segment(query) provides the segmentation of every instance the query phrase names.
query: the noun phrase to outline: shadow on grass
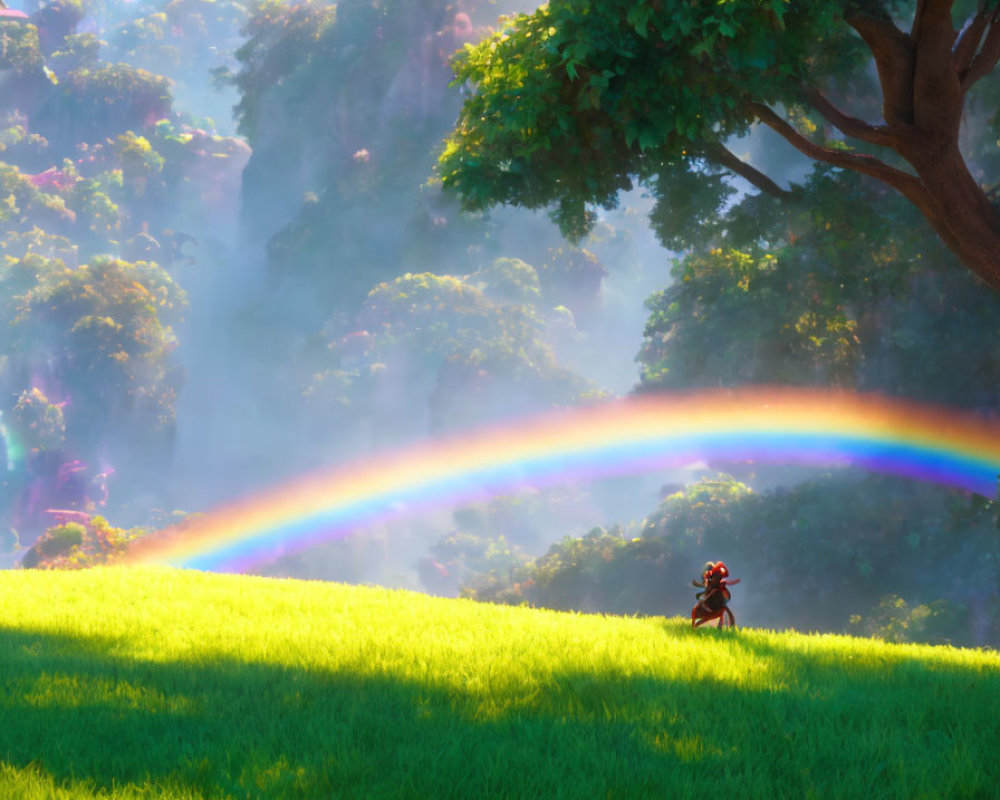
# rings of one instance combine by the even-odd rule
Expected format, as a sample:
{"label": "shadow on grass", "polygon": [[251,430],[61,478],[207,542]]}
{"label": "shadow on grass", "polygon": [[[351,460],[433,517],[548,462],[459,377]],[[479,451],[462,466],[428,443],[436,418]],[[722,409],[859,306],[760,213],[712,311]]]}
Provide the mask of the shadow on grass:
{"label": "shadow on grass", "polygon": [[[805,672],[809,680],[753,691],[711,680],[670,681],[632,674],[557,673],[546,678],[538,694],[521,697],[452,688],[385,675],[370,676],[251,663],[220,657],[194,663],[137,661],[122,655],[123,642],[0,628],[0,759],[13,767],[43,769],[57,784],[83,780],[105,791],[125,785],[183,789],[208,797],[581,797],[704,797],[706,793],[740,792],[741,796],[911,797],[958,770],[962,786],[973,790],[996,782],[995,743],[965,730],[981,721],[965,714],[940,737],[906,739],[906,725],[927,717],[903,713],[913,702],[913,686],[893,692],[894,681],[875,670],[845,678],[834,667],[797,654],[794,668],[788,656],[735,633],[736,648]],[[956,667],[929,675],[927,707],[943,717],[957,685],[966,686],[968,676]],[[997,708],[997,674],[963,692],[966,702]],[[857,704],[865,691],[881,698],[864,709]],[[885,741],[885,728],[902,741]]]}

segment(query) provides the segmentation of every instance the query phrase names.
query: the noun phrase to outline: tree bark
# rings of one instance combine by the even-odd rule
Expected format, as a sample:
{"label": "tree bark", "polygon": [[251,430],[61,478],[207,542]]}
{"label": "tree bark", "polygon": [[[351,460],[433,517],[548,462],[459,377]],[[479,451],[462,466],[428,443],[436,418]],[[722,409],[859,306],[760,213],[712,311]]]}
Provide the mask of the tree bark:
{"label": "tree bark", "polygon": [[922,196],[916,204],[946,246],[969,268],[996,291],[1000,291],[1000,214],[970,173],[956,143],[950,143],[943,151],[937,150],[928,158],[917,160],[915,167],[923,189]]}
{"label": "tree bark", "polygon": [[807,156],[873,177],[895,188],[916,206],[947,247],[971,270],[996,291],[1000,291],[1000,214],[970,173],[958,148],[957,137],[942,137],[940,131],[923,133],[910,126],[898,137],[895,149],[914,167],[915,176],[898,170],[873,157],[854,154],[817,145],[804,137],[768,108],[761,106],[756,109],[759,118]]}
{"label": "tree bark", "polygon": [[744,162],[720,143],[712,143],[705,146],[706,157],[742,177],[752,185],[769,195],[778,199],[784,199],[790,196],[790,192],[779,187],[775,182],[748,163]]}
{"label": "tree bark", "polygon": [[974,82],[992,70],[1000,58],[1000,8],[981,8],[959,37],[951,21],[951,0],[920,0],[910,33],[901,32],[889,19],[860,15],[845,19],[858,32],[873,54],[882,88],[884,125],[873,126],[841,112],[814,87],[803,87],[802,98],[846,136],[893,150],[912,167],[913,172],[896,168],[874,156],[822,146],[803,136],[770,108],[758,103],[751,106],[759,119],[809,157],[873,177],[895,188],[918,208],[947,247],[971,270],[992,288],[1000,292],[1000,213],[968,170],[958,144],[965,94]]}

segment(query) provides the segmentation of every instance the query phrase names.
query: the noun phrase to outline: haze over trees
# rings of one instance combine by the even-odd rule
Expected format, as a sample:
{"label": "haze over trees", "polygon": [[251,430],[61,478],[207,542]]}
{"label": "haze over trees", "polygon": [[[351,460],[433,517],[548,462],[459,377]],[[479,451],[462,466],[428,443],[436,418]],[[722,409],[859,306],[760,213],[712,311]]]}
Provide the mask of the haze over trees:
{"label": "haze over trees", "polygon": [[[105,508],[116,487],[123,494],[145,491],[150,481],[160,480],[172,457],[178,396],[184,384],[184,368],[176,361],[177,327],[182,325],[188,299],[176,276],[191,256],[183,247],[208,228],[191,224],[190,208],[213,212],[211,193],[225,185],[226,163],[238,177],[245,145],[195,128],[173,106],[169,79],[130,64],[105,61],[96,30],[98,15],[111,30],[121,9],[58,0],[34,11],[0,17],[2,88],[0,97],[0,282],[3,286],[0,380],[7,463],[3,489],[6,523],[14,532],[11,540],[28,547],[55,518],[51,509],[87,516]],[[147,521],[150,511],[118,495],[117,514]],[[90,538],[101,532],[91,524]]]}
{"label": "haze over trees", "polygon": [[[951,54],[938,59],[949,27],[941,3],[557,2],[496,25],[496,13],[524,11],[478,0],[289,2],[60,0],[0,18],[0,419],[4,432],[0,551],[6,562],[68,567],[104,560],[133,537],[291,476],[420,439],[623,393],[758,384],[806,385],[879,392],[994,416],[1000,408],[1000,294],[987,290],[989,238],[969,242],[959,224],[992,225],[990,177],[998,167],[995,60],[1000,36],[994,5],[953,4]],[[383,583],[500,601],[629,613],[682,614],[691,606],[688,584],[705,560],[724,558],[745,578],[737,597],[740,623],[844,630],[975,644],[1000,643],[996,505],[944,489],[839,470],[767,470],[753,464],[711,464],[696,471],[548,488],[387,524],[268,566],[270,574]],[[964,182],[942,188],[941,164],[958,158]],[[960,92],[930,91],[936,76]]]}

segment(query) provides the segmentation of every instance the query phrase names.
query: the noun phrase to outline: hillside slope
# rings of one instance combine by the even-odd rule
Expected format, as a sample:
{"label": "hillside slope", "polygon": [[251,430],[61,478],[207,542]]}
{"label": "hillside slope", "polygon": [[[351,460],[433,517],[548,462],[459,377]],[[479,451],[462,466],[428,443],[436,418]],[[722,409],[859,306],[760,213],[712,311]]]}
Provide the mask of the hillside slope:
{"label": "hillside slope", "polygon": [[753,630],[694,630],[682,619],[603,617],[472,603],[386,589],[144,568],[109,568],[77,572],[0,571],[0,796],[7,798],[92,797],[248,798],[317,797],[742,797],[998,797],[1000,653]]}

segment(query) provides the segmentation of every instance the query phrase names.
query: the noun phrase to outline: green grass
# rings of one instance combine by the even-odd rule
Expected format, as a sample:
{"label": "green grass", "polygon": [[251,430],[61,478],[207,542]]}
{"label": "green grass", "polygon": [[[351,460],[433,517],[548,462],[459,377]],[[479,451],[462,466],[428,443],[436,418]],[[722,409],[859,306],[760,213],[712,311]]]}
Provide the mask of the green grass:
{"label": "green grass", "polygon": [[0,571],[0,798],[379,798],[602,798],[1000,798],[1000,653],[895,644],[844,637],[749,630],[692,632],[683,619],[605,617],[479,604],[384,589],[144,568],[110,568],[76,572]]}

